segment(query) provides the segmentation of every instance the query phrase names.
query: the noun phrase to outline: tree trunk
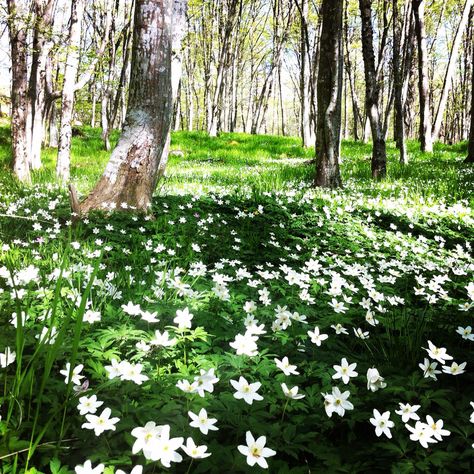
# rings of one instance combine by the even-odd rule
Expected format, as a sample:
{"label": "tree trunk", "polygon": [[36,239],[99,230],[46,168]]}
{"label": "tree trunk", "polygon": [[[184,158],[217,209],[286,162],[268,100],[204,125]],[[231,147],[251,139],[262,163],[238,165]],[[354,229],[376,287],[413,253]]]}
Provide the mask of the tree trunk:
{"label": "tree trunk", "polygon": [[210,107],[210,119],[208,128],[208,132],[211,137],[217,136],[219,113],[219,107],[223,90],[223,86],[224,74],[226,66],[226,60],[228,56],[228,51],[231,41],[232,32],[238,12],[237,7],[240,0],[228,0],[228,11],[222,38],[222,42],[218,57],[217,74],[213,97]]}
{"label": "tree trunk", "polygon": [[94,81],[91,92],[92,99],[91,110],[91,119],[90,126],[95,129],[96,117],[96,110],[97,96],[97,92],[96,81]]}
{"label": "tree trunk", "polygon": [[403,71],[401,68],[400,58],[401,52],[401,43],[403,24],[400,19],[398,5],[398,0],[393,0],[393,61],[394,83],[395,115],[395,139],[400,155],[399,160],[401,164],[406,164],[408,161],[405,138],[405,131],[403,97]]}
{"label": "tree trunk", "polygon": [[[172,47],[171,79],[172,83],[172,99],[174,104],[179,104],[180,102],[181,79],[183,66],[183,60],[182,56],[181,45],[186,29],[186,20],[187,0],[174,0],[173,13]],[[179,112],[177,112],[177,124],[179,120]],[[179,106],[177,105],[176,109],[178,110]]]}
{"label": "tree trunk", "polygon": [[79,65],[79,51],[81,32],[81,26],[84,10],[84,4],[83,0],[74,0],[71,4],[71,15],[70,20],[68,53],[67,53],[62,92],[61,117],[56,172],[58,178],[65,182],[69,180],[70,174],[70,154],[72,138],[72,124],[74,104],[75,83]]}
{"label": "tree trunk", "polygon": [[126,87],[127,79],[128,78],[129,62],[131,48],[130,41],[131,33],[128,27],[123,43],[123,61],[118,87],[116,92],[111,115],[111,119],[112,127],[117,120],[118,113],[122,99],[123,92]]}
{"label": "tree trunk", "polygon": [[104,149],[109,152],[111,148],[110,141],[110,127],[108,113],[109,89],[107,85],[103,84],[102,90],[101,109],[101,125],[102,131],[101,136],[103,143]]}
{"label": "tree trunk", "polygon": [[28,103],[27,99],[28,87],[27,44],[27,26],[25,23],[25,18],[27,14],[27,6],[23,0],[8,0],[7,4],[9,17],[8,24],[9,31],[12,63],[11,73],[12,77],[11,98],[11,106],[12,110],[11,119],[11,132],[13,161],[12,165],[15,176],[22,181],[29,182],[30,178],[27,131],[27,125]]}
{"label": "tree trunk", "polygon": [[471,91],[469,87],[470,80],[474,71],[474,64],[472,61],[474,45],[474,8],[472,8],[470,14],[468,30],[464,40],[463,53],[464,72],[463,79],[463,99],[462,108],[463,112],[462,117],[463,125],[462,136],[462,140],[469,140],[470,124],[470,117]]}
{"label": "tree trunk", "polygon": [[339,155],[341,112],[342,84],[340,80],[341,73],[342,41],[343,0],[323,0],[321,12],[322,16],[322,28],[320,44],[319,70],[317,87],[318,113],[316,134],[317,162],[317,170],[315,180],[315,186],[333,188],[342,187],[342,182],[339,167]]}
{"label": "tree trunk", "polygon": [[293,2],[289,2],[286,6],[288,8],[283,8],[283,2],[280,0],[273,0],[272,4],[273,24],[273,46],[271,56],[271,63],[265,78],[264,82],[257,100],[256,107],[252,117],[251,134],[259,133],[265,120],[266,111],[268,110],[269,99],[272,95],[274,85],[275,69],[279,67],[282,59],[283,48],[288,36],[290,30],[292,19],[292,12]]}
{"label": "tree trunk", "polygon": [[301,111],[300,118],[300,132],[303,146],[307,147],[311,145],[310,115],[310,107],[309,96],[310,92],[309,83],[310,78],[309,69],[309,58],[307,49],[307,26],[306,21],[308,14],[308,0],[301,0],[301,3],[299,7],[300,19],[300,58],[301,56],[300,65],[300,107]]}
{"label": "tree trunk", "polygon": [[171,60],[172,44],[173,0],[136,0],[130,86],[127,114],[121,136],[101,178],[91,193],[80,206],[79,213],[86,213],[93,209],[135,209],[147,213],[150,209],[152,196],[156,185],[160,164],[165,158],[167,139],[171,124],[172,104]]}
{"label": "tree trunk", "polygon": [[433,129],[432,140],[435,141],[438,139],[449,93],[451,87],[453,76],[455,70],[459,49],[465,29],[467,25],[471,8],[472,8],[473,0],[466,0],[462,16],[455,37],[452,47],[447,68],[445,74],[442,92],[438,106]]}
{"label": "tree trunk", "polygon": [[58,133],[57,112],[56,107],[54,101],[51,105],[51,110],[49,124],[49,147],[53,148],[57,148],[59,142]]}
{"label": "tree trunk", "polygon": [[102,85],[101,112],[101,126],[102,130],[101,137],[103,142],[103,146],[106,151],[111,151],[110,138],[110,133],[113,123],[111,120],[111,112],[109,114],[111,94],[112,96],[111,86],[113,71],[115,64],[115,54],[113,51],[113,44],[112,44],[107,73],[104,77]]}
{"label": "tree trunk", "polygon": [[350,47],[348,11],[348,5],[346,1],[344,12],[344,27],[345,49],[345,63],[347,74],[347,78],[349,83],[351,96],[353,119],[353,137],[355,141],[359,141],[359,123],[362,128],[364,125],[360,110],[359,102],[356,89],[355,73],[355,69],[353,70],[350,53]]}
{"label": "tree trunk", "polygon": [[359,0],[362,24],[362,44],[364,63],[366,94],[366,108],[371,128],[373,144],[372,159],[372,176],[377,179],[384,178],[386,174],[386,147],[384,135],[381,122],[378,101],[379,103],[380,87],[377,78],[377,72],[375,62],[375,56],[373,44],[374,36],[372,21],[372,10],[371,8],[372,0]]}
{"label": "tree trunk", "polygon": [[[471,99],[470,122],[470,130],[468,146],[468,155],[464,162],[469,163],[474,163],[474,68],[471,75]],[[472,49],[472,64],[474,64],[474,46]]]}
{"label": "tree trunk", "polygon": [[48,55],[52,46],[51,38],[54,15],[54,8],[55,2],[51,0],[35,0],[33,4],[33,10],[35,15],[33,37],[33,49],[31,61],[31,68],[29,84],[29,118],[30,127],[28,131],[29,135],[29,158],[31,169],[39,169],[41,166],[41,151],[44,135],[44,129],[45,115],[47,107],[46,94],[46,72]]}
{"label": "tree trunk", "polygon": [[428,72],[428,53],[427,49],[424,16],[425,0],[413,0],[413,10],[415,21],[415,31],[417,39],[418,51],[418,72],[420,111],[420,133],[421,151],[430,153],[433,151],[432,136],[431,114],[430,107],[429,79]]}

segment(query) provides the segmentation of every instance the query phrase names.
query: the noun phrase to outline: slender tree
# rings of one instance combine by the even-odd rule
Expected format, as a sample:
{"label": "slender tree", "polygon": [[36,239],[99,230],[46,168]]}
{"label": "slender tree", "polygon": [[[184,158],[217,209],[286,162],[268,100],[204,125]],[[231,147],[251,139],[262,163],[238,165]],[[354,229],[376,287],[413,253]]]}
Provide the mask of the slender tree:
{"label": "slender tree", "polygon": [[432,135],[432,128],[430,104],[428,65],[428,51],[426,41],[425,14],[425,0],[413,0],[412,2],[415,21],[415,31],[417,40],[418,52],[418,80],[420,111],[420,134],[421,150],[425,152],[433,152]]}
{"label": "slender tree", "polygon": [[311,117],[310,98],[311,94],[310,79],[310,62],[307,19],[308,15],[308,0],[301,0],[300,4],[297,3],[300,19],[300,81],[299,85],[300,91],[300,131],[303,147],[314,145],[314,128],[311,130]]}
{"label": "slender tree", "polygon": [[62,92],[61,119],[57,160],[56,169],[57,176],[64,181],[69,181],[70,165],[70,152],[72,136],[72,121],[74,105],[74,88],[79,65],[79,50],[81,35],[81,25],[84,12],[84,0],[73,0],[71,4],[71,11],[69,31],[69,47],[67,55]]}
{"label": "slender tree", "polygon": [[373,142],[372,161],[372,176],[377,179],[384,178],[386,174],[386,145],[381,120],[379,108],[380,84],[377,77],[377,72],[375,62],[374,43],[374,33],[372,23],[372,0],[359,0],[359,4],[362,23],[362,45],[364,62],[365,80],[365,87],[366,91],[365,98],[367,114],[369,119]]}
{"label": "slender tree", "polygon": [[403,71],[401,68],[404,63],[400,61],[401,53],[401,43],[403,26],[404,26],[399,14],[398,0],[393,0],[393,16],[392,20],[393,24],[393,63],[394,79],[395,113],[395,140],[399,149],[400,156],[399,160],[401,164],[406,164],[408,161],[405,138],[405,119],[403,99]]}
{"label": "slender tree", "polygon": [[72,191],[73,210],[83,214],[94,209],[134,209],[145,212],[149,211],[153,192],[155,188],[161,161],[165,158],[167,138],[170,128],[173,105],[172,100],[171,65],[173,12],[174,0],[136,0],[134,19],[134,32],[128,105],[127,113],[119,142],[114,150],[102,176],[89,196],[79,206]]}
{"label": "slender tree", "polygon": [[[359,100],[357,94],[355,73],[356,75],[356,68],[352,65],[350,50],[350,44],[352,39],[352,35],[350,35],[348,13],[348,3],[346,1],[344,11],[344,30],[345,52],[345,64],[347,75],[347,80],[349,84],[352,104],[353,126],[353,137],[357,142],[359,139],[359,124],[362,129],[365,122],[360,111]],[[346,96],[346,102],[348,99]]]}
{"label": "slender tree", "polygon": [[104,12],[105,26],[104,36],[99,43],[99,47],[95,53],[95,57],[89,66],[79,78],[77,79],[80,61],[81,27],[84,14],[85,0],[72,0],[71,5],[71,12],[69,26],[69,42],[63,81],[62,92],[57,91],[50,94],[51,99],[54,100],[61,97],[61,113],[58,152],[57,158],[56,171],[58,178],[65,182],[69,180],[70,172],[70,155],[72,139],[72,123],[74,111],[75,93],[86,85],[92,78],[96,67],[108,44],[109,32],[112,17],[111,12],[107,7],[107,0],[105,3],[106,12]]}
{"label": "slender tree", "polygon": [[473,4],[473,0],[466,0],[464,6],[462,15],[456,32],[451,51],[448,64],[444,78],[443,87],[436,114],[433,129],[432,137],[433,141],[437,140],[440,132],[449,93],[452,83],[458,57],[458,52],[461,45],[462,38],[467,25],[471,9]]}
{"label": "slender tree", "polygon": [[316,142],[317,168],[315,182],[316,186],[332,188],[342,187],[342,182],[339,167],[339,162],[342,86],[340,78],[342,74],[342,54],[343,0],[323,0],[321,11],[322,17],[322,28],[320,44],[319,69],[317,87],[317,119]]}
{"label": "slender tree", "polygon": [[[467,163],[474,163],[474,69],[471,72],[471,90],[470,125],[470,130],[468,146],[468,155],[465,161]],[[472,49],[472,63],[474,66],[474,46]]]}
{"label": "slender tree", "polygon": [[29,151],[29,158],[31,169],[39,169],[41,166],[41,151],[44,135],[44,123],[47,110],[46,79],[46,69],[48,65],[48,56],[54,44],[51,38],[54,16],[54,11],[56,3],[54,0],[34,0],[32,5],[34,16],[33,33],[29,87],[29,102],[28,125]]}
{"label": "slender tree", "polygon": [[227,60],[232,39],[232,35],[231,35],[238,17],[238,6],[241,5],[242,0],[224,0],[224,4],[226,11],[226,19],[223,23],[222,40],[219,53],[216,80],[213,97],[211,104],[210,114],[210,121],[208,129],[208,132],[211,137],[217,136],[219,115],[219,105],[221,101],[223,90],[224,73]]}
{"label": "slender tree", "polygon": [[12,64],[11,109],[12,107],[11,129],[13,160],[12,166],[15,176],[22,181],[30,181],[30,173],[29,150],[27,134],[27,125],[28,103],[27,97],[28,91],[28,74],[27,51],[28,27],[27,23],[28,15],[28,6],[26,0],[7,0],[8,16],[8,26],[9,30]]}

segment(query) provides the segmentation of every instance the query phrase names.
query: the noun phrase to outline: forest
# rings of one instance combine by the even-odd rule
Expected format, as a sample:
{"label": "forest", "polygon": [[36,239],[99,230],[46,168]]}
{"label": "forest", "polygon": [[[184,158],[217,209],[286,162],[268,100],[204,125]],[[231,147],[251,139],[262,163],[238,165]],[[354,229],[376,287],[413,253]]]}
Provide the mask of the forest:
{"label": "forest", "polygon": [[473,473],[474,469],[474,0],[0,0],[0,474],[276,473]]}

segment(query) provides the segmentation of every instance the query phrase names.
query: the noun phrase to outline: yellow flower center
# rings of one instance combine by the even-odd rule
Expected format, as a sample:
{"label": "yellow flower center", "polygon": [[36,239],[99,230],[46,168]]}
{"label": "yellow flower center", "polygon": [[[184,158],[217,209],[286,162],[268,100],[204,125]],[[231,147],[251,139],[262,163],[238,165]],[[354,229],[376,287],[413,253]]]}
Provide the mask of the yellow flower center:
{"label": "yellow flower center", "polygon": [[254,446],[253,446],[250,451],[252,455],[252,456],[256,457],[260,457],[260,449],[258,447]]}

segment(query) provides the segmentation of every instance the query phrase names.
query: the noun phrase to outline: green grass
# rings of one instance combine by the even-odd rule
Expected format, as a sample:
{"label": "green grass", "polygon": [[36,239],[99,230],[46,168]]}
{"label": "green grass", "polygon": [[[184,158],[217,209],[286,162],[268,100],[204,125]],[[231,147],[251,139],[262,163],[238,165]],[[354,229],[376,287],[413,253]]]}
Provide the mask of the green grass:
{"label": "green grass", "polygon": [[[282,189],[295,182],[309,187],[314,176],[315,166],[305,164],[315,156],[313,148],[302,148],[299,138],[222,133],[218,138],[211,138],[203,132],[175,132],[172,136],[172,150],[180,150],[184,156],[170,156],[165,179],[159,185],[159,189],[208,189],[231,186],[251,188],[260,192]],[[345,140],[342,145],[342,174],[347,191],[361,191],[365,196],[403,197],[411,199],[441,200],[447,204],[467,199],[472,207],[474,200],[474,174],[472,167],[462,162],[466,152],[466,143],[451,146],[436,143],[433,155],[420,153],[418,142],[410,141],[408,145],[409,165],[401,166],[398,162],[398,153],[393,142],[388,142],[388,177],[383,182],[374,183],[370,175],[371,145]],[[71,175],[73,181],[81,192],[87,192],[101,175],[110,154],[104,150],[99,128],[81,127],[73,138],[71,162]],[[45,148],[42,155],[44,169],[33,173],[33,183],[54,182],[55,149]],[[0,167],[3,181],[9,177],[7,171],[11,158],[9,128],[3,124],[0,128]],[[113,132],[112,147],[118,138],[118,132]]]}

